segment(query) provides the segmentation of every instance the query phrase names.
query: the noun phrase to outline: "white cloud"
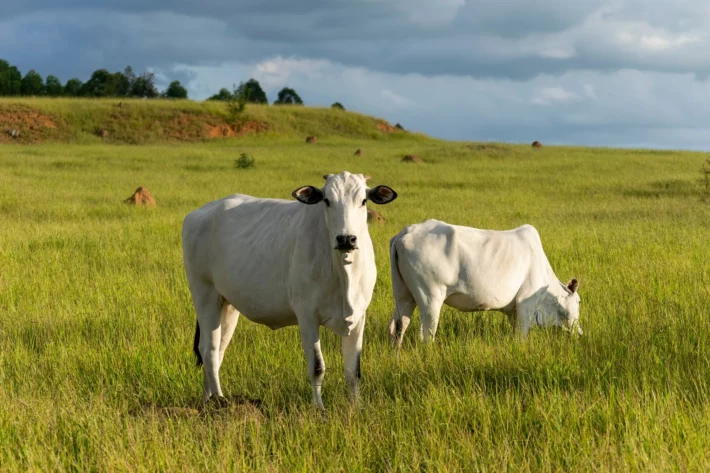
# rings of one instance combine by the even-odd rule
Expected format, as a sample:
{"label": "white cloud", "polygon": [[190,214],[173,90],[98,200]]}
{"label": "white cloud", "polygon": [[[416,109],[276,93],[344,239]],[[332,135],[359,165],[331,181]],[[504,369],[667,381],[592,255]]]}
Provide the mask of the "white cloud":
{"label": "white cloud", "polygon": [[646,35],[640,37],[640,43],[641,47],[651,50],[663,51],[680,47],[684,45],[700,42],[700,38],[687,35],[681,35],[674,37],[666,35],[654,35],[644,36]]}
{"label": "white cloud", "polygon": [[569,59],[577,55],[573,48],[557,47],[551,47],[553,48],[545,49],[539,52],[540,57],[554,59]]}
{"label": "white cloud", "polygon": [[561,87],[546,87],[548,88],[543,88],[537,91],[531,102],[537,105],[549,105],[553,103],[561,103],[573,101],[580,97],[576,94],[568,91]]}
{"label": "white cloud", "polygon": [[396,106],[400,108],[411,108],[416,105],[416,102],[400,95],[388,89],[382,89],[380,92],[380,96],[384,99],[390,102]]}

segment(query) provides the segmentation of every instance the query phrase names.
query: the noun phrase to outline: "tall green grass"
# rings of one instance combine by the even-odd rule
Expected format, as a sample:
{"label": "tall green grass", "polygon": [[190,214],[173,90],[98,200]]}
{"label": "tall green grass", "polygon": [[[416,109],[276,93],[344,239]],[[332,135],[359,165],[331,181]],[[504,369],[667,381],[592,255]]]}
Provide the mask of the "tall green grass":
{"label": "tall green grass", "polygon": [[[710,467],[710,261],[710,209],[697,198],[697,171],[704,157],[691,153],[633,151],[447,143],[411,138],[377,142],[339,137],[308,146],[294,134],[292,139],[257,138],[195,145],[114,146],[106,145],[50,145],[0,148],[0,471],[579,471],[708,471]],[[379,209],[388,222],[370,227],[377,257],[378,281],[368,315],[363,361],[362,403],[356,410],[348,404],[337,337],[323,329],[323,346],[327,369],[323,393],[328,415],[324,421],[310,406],[310,389],[296,327],[273,332],[242,317],[222,368],[223,389],[235,400],[227,410],[198,411],[203,373],[194,367],[191,348],[195,317],[181,263],[180,224],[187,211],[233,192],[285,198],[299,185],[322,183],[322,174],[343,170],[371,174],[373,183],[387,183],[400,194],[395,202]],[[386,329],[392,309],[387,240],[405,225],[428,218],[483,228],[508,229],[528,222],[539,229],[548,256],[560,280],[580,279],[582,339],[576,341],[552,330],[534,330],[526,341],[516,340],[502,314],[465,314],[445,309],[434,346],[422,346],[411,329],[398,360],[387,342]],[[159,205],[154,209],[135,209],[121,203],[140,185],[148,187]],[[244,151],[258,162],[255,169],[236,170],[232,162]],[[427,163],[418,165],[399,163],[402,154],[420,155]],[[59,101],[42,103],[47,108],[64,106]],[[351,156],[357,147],[366,151],[362,157]]]}

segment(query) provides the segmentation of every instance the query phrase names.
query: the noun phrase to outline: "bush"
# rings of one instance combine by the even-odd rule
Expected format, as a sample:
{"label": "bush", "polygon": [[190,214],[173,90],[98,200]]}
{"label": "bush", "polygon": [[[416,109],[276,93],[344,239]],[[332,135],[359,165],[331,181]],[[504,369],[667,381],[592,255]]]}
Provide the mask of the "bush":
{"label": "bush", "polygon": [[239,158],[234,161],[234,167],[240,169],[247,169],[255,167],[255,160],[250,154],[246,153],[241,153]]}
{"label": "bush", "polygon": [[241,116],[245,109],[250,96],[248,90],[243,90],[240,94],[239,89],[233,88],[233,92],[226,101],[227,112],[229,119],[232,123],[236,123],[240,120]]}
{"label": "bush", "polygon": [[331,105],[331,108],[345,111],[345,107],[339,102],[336,102]]}
{"label": "bush", "polygon": [[402,131],[405,131],[404,127],[399,123],[396,123],[395,128],[396,128]]}

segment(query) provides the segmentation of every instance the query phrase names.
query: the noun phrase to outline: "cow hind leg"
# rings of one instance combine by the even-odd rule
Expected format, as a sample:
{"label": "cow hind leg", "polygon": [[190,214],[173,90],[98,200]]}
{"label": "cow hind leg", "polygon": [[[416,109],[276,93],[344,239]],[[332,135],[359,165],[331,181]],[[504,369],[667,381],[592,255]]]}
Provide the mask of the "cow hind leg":
{"label": "cow hind leg", "polygon": [[405,333],[410,323],[414,311],[417,306],[414,298],[410,295],[407,299],[395,299],[395,306],[391,322],[388,329],[388,333],[394,345],[399,348],[400,347]]}
{"label": "cow hind leg", "polygon": [[308,367],[308,371],[311,384],[313,391],[313,404],[320,409],[324,409],[321,394],[321,387],[325,372],[325,363],[321,351],[318,325],[314,324],[300,324],[299,326],[302,344]]}
{"label": "cow hind leg", "polygon": [[415,295],[416,302],[420,310],[420,333],[421,339],[425,342],[429,342],[434,340],[438,328],[440,312],[444,302],[443,298],[438,296],[437,293],[443,293],[436,288],[426,294],[421,292]]}
{"label": "cow hind leg", "polygon": [[221,325],[223,298],[212,288],[205,287],[202,291],[193,290],[193,300],[197,314],[197,323],[196,338],[199,336],[198,349],[203,365],[204,376],[203,397],[204,402],[208,401],[212,395],[222,396],[219,377],[220,355],[220,345],[222,334]]}
{"label": "cow hind leg", "polygon": [[219,347],[219,366],[221,367],[223,360],[225,351],[227,348],[232,338],[233,334],[238,322],[240,313],[232,305],[227,302],[225,302],[222,307],[221,314],[221,335]]}

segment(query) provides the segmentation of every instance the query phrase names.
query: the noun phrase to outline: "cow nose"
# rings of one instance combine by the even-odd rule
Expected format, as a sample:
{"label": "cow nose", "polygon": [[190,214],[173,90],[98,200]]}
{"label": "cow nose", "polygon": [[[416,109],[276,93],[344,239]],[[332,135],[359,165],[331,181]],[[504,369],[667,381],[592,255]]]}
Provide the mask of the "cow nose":
{"label": "cow nose", "polygon": [[337,245],[336,249],[343,251],[353,250],[357,248],[357,237],[353,235],[337,235],[336,238]]}

